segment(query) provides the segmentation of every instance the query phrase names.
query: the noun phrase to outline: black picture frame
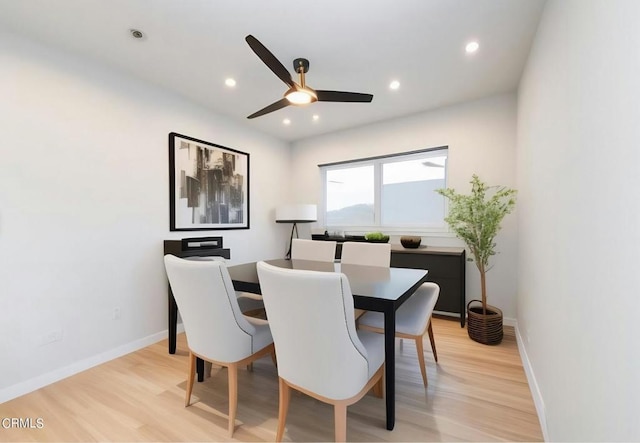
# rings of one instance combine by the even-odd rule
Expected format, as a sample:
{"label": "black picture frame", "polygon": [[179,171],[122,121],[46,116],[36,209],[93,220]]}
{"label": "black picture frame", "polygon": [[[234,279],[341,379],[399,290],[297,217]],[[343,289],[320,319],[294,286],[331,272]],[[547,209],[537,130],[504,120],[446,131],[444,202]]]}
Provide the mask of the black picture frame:
{"label": "black picture frame", "polygon": [[249,154],[241,151],[173,132],[169,136],[169,173],[170,195],[170,231],[188,231],[250,229],[250,169]]}

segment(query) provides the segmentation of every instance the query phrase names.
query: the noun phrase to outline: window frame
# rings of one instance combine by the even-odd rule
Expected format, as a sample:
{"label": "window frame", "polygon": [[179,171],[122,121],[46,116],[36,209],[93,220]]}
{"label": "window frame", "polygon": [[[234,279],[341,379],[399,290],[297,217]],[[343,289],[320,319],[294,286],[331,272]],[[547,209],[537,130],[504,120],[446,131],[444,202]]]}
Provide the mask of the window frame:
{"label": "window frame", "polygon": [[[319,164],[321,189],[321,200],[319,207],[318,222],[329,231],[340,231],[354,233],[362,233],[374,231],[383,231],[390,234],[412,234],[445,233],[450,232],[444,219],[448,212],[448,202],[443,198],[444,217],[441,224],[435,225],[393,225],[385,226],[381,225],[382,217],[382,189],[383,185],[382,174],[383,165],[385,164],[446,155],[445,168],[444,187],[447,187],[448,179],[449,146],[440,146],[431,148],[351,160]],[[374,165],[374,225],[347,225],[341,226],[335,225],[327,226],[327,192],[326,179],[327,171],[352,168],[370,165]]]}

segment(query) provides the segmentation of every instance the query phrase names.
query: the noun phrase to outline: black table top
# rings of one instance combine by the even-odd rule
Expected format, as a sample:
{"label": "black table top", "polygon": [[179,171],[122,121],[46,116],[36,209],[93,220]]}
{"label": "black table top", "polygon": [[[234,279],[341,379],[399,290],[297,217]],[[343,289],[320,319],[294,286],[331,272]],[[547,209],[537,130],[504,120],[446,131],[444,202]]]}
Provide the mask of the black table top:
{"label": "black table top", "polygon": [[[356,308],[375,310],[383,310],[382,304],[393,304],[395,308],[407,298],[426,280],[428,271],[421,269],[393,268],[334,263],[292,259],[293,260],[276,259],[264,261],[272,265],[284,268],[325,272],[340,272],[345,274],[349,282],[354,299]],[[231,266],[228,269],[236,290],[260,293],[258,276],[255,262]]]}

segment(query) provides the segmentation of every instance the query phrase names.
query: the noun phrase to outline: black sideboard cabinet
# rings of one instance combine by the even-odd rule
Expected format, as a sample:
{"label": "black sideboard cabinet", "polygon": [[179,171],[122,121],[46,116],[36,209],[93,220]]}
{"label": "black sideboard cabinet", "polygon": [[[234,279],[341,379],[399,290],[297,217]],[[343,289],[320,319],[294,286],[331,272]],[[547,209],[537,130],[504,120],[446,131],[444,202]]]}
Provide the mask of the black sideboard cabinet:
{"label": "black sideboard cabinet", "polygon": [[428,269],[428,280],[438,284],[440,288],[440,294],[434,310],[442,312],[459,314],[461,327],[465,326],[466,294],[465,286],[466,282],[466,252],[464,248],[421,246],[415,249],[408,249],[398,245],[392,245],[391,260],[391,266],[396,267],[422,269]]}
{"label": "black sideboard cabinet", "polygon": [[[434,310],[445,313],[457,314],[460,319],[461,328],[465,326],[466,302],[466,252],[464,248],[446,247],[420,246],[414,249],[406,248],[400,245],[391,244],[391,267],[397,267],[429,270],[428,280],[438,284],[440,288],[440,294]],[[340,259],[343,241],[364,241],[364,237],[357,236],[338,238],[321,235],[313,235],[313,240],[334,240],[338,242],[336,250],[336,259]]]}

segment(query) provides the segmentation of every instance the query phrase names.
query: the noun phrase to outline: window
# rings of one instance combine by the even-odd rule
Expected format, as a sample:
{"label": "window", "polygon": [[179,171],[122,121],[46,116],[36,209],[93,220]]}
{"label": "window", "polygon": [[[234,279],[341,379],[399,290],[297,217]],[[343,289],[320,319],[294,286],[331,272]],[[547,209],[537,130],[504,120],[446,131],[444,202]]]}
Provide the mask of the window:
{"label": "window", "polygon": [[377,229],[389,231],[415,230],[424,231],[445,229],[445,200],[435,190],[446,186],[447,147],[443,147],[401,154],[344,162],[320,165],[324,191],[324,202],[323,209],[325,227],[344,228],[355,230],[370,230]]}
{"label": "window", "polygon": [[363,165],[326,170],[326,224],[331,226],[352,225],[375,225],[374,202],[375,197],[374,174],[374,165]]}

